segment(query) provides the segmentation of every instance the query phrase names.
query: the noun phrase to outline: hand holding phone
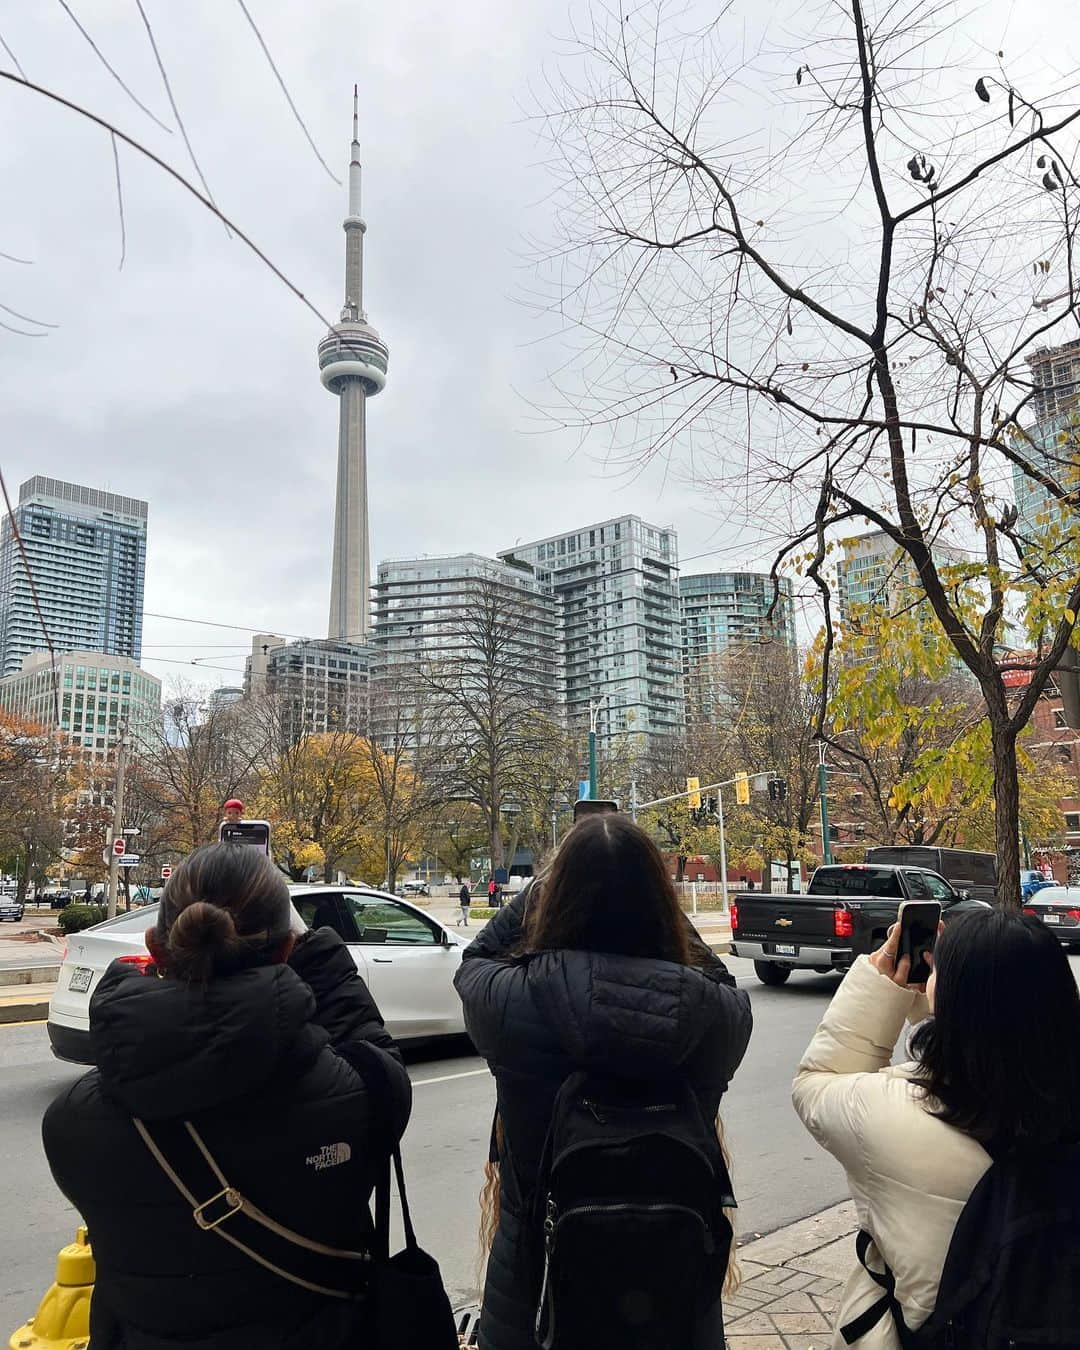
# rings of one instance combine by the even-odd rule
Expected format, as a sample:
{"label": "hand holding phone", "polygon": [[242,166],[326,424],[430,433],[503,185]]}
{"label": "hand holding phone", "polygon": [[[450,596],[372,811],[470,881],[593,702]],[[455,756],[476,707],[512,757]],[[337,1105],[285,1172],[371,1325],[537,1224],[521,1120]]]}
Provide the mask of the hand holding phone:
{"label": "hand holding phone", "polygon": [[906,901],[899,906],[899,932],[897,948],[897,965],[905,955],[911,961],[906,983],[910,985],[924,984],[929,980],[932,968],[927,958],[933,953],[941,921],[942,905],[938,902]]}

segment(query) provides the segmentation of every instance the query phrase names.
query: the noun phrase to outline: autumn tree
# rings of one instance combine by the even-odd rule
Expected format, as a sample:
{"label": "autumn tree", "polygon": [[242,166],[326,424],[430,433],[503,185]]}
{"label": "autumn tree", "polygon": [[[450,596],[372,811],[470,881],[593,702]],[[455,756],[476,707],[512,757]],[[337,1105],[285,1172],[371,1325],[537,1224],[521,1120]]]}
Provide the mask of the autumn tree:
{"label": "autumn tree", "polygon": [[256,771],[266,752],[266,726],[245,703],[222,706],[209,699],[208,692],[177,684],[163,703],[161,721],[132,731],[130,791],[147,821],[155,820],[159,846],[182,856],[200,845],[216,840],[223,803],[231,797],[248,798],[255,785]]}
{"label": "autumn tree", "polygon": [[30,881],[40,885],[45,881],[48,868],[61,857],[64,840],[60,807],[65,797],[70,769],[70,758],[63,745],[39,726],[0,709],[0,855],[12,866],[17,859],[19,875],[18,896],[23,899]]}
{"label": "autumn tree", "polygon": [[[1080,112],[1070,72],[1057,76],[1041,60],[990,53],[978,30],[982,13],[922,0],[901,10],[883,0],[848,0],[839,10],[766,7],[748,19],[729,6],[698,32],[688,31],[682,7],[595,8],[548,109],[552,157],[562,171],[556,245],[542,270],[561,327],[576,321],[587,363],[560,384],[582,428],[602,426],[629,463],[684,457],[697,481],[723,494],[726,512],[756,525],[774,568],[799,567],[820,596],[825,624],[817,732],[828,735],[827,688],[834,636],[828,545],[861,521],[882,532],[906,561],[939,626],[976,685],[989,731],[1000,902],[1018,903],[1018,742],[1038,698],[1071,655],[1080,596],[1080,476],[1074,438],[1049,433],[1037,369],[1047,349],[1073,335],[1079,293],[1075,252],[1080,186],[1074,167]],[[1023,693],[1009,697],[1013,617],[1018,615],[1030,647]],[[965,550],[967,573],[960,597],[938,547],[944,540]],[[1020,518],[1010,488],[1013,479],[1046,505]]]}

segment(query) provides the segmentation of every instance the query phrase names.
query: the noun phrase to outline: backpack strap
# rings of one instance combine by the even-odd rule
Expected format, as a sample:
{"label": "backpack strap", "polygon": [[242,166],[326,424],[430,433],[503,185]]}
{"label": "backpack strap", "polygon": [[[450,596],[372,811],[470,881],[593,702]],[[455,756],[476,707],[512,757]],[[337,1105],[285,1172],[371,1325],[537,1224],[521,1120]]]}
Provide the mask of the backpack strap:
{"label": "backpack strap", "polygon": [[193,1221],[204,1232],[213,1233],[268,1270],[291,1283],[315,1293],[341,1299],[354,1299],[361,1293],[372,1261],[372,1250],[337,1249],[300,1234],[268,1216],[229,1182],[195,1126],[186,1120],[181,1127],[156,1125],[152,1128],[136,1117],[133,1123],[151,1155],[177,1191],[191,1207]]}
{"label": "backpack strap", "polygon": [[904,1350],[914,1350],[916,1343],[914,1335],[906,1325],[901,1306],[895,1295],[896,1278],[882,1257],[883,1269],[880,1273],[869,1265],[866,1258],[872,1239],[870,1233],[860,1229],[856,1241],[856,1254],[860,1263],[873,1280],[883,1291],[881,1297],[860,1315],[839,1329],[846,1345],[853,1345],[864,1336],[887,1315],[891,1314],[900,1343]]}

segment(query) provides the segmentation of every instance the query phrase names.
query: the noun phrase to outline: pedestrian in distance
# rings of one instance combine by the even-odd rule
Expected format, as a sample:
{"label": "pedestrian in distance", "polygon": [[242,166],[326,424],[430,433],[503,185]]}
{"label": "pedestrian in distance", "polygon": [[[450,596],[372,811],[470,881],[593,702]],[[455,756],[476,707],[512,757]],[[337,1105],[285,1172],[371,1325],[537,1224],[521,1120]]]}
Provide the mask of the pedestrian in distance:
{"label": "pedestrian in distance", "polygon": [[469,887],[467,883],[463,883],[459,893],[460,918],[458,922],[458,926],[469,926],[469,913],[471,906],[471,895]]}
{"label": "pedestrian in distance", "polygon": [[[831,1345],[869,1350],[998,1350],[1007,1346],[1080,1345],[1080,995],[1059,939],[1036,919],[999,908],[960,916],[939,933],[927,985],[910,985],[911,958],[899,955],[899,925],[876,953],[859,957],[833,999],[800,1064],[794,1087],[794,1106],[811,1133],[845,1168],[859,1219],[858,1260],[846,1286]],[[893,1049],[907,1022],[915,1022],[907,1063],[892,1066]]]}
{"label": "pedestrian in distance", "polygon": [[226,843],[199,848],[172,872],[147,940],[153,966],[115,960],[102,977],[90,1003],[91,1041],[96,1068],[62,1092],[45,1113],[44,1147],[57,1185],[89,1226],[96,1266],[89,1341],[97,1350],[245,1350],[273,1346],[285,1350],[362,1350],[365,1345],[364,1273],[373,1235],[368,1199],[409,1119],[410,1081],[368,989],[340,937],[329,929],[296,935],[289,891],[281,874],[260,850]]}
{"label": "pedestrian in distance", "polygon": [[490,908],[497,908],[498,886],[493,876],[489,879],[488,888],[488,902]]}
{"label": "pedestrian in distance", "polygon": [[752,1024],[748,996],[690,927],[655,844],[625,816],[613,813],[587,816],[572,827],[546,871],[509,902],[465,951],[456,979],[469,1035],[495,1076],[498,1102],[481,1229],[490,1249],[479,1333],[479,1350],[534,1350],[723,1350],[721,1299],[731,1235],[724,1209],[734,1203],[717,1128],[719,1102],[746,1049]]}

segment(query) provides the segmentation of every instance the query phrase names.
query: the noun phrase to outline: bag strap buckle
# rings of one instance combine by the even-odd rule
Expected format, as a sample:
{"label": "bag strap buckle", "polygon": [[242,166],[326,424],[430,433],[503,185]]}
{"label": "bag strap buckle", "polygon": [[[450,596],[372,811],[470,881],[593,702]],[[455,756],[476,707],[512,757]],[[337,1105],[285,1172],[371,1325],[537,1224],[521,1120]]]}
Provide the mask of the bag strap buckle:
{"label": "bag strap buckle", "polygon": [[[244,1205],[243,1197],[233,1187],[226,1187],[193,1209],[193,1217],[199,1228],[205,1231],[212,1231],[225,1221],[241,1211]],[[227,1207],[222,1212],[214,1217],[207,1217],[206,1211],[222,1199]]]}

